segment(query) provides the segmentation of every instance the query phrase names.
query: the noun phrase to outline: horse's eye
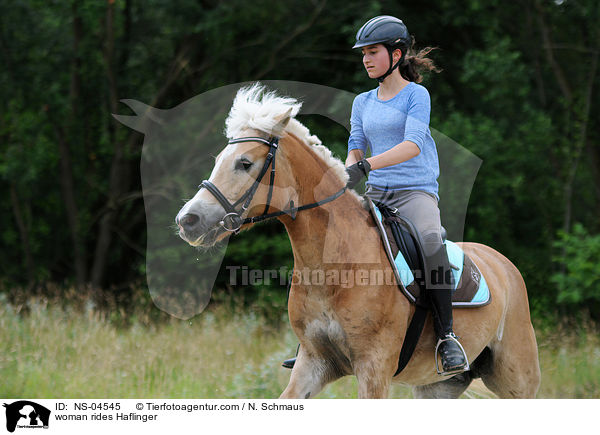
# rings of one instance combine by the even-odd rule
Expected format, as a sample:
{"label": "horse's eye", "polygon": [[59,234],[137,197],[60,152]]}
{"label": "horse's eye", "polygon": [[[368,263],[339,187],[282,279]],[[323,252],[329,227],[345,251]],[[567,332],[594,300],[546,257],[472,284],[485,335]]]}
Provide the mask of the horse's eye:
{"label": "horse's eye", "polygon": [[253,163],[246,158],[242,158],[236,162],[236,170],[241,170],[248,171],[253,164]]}

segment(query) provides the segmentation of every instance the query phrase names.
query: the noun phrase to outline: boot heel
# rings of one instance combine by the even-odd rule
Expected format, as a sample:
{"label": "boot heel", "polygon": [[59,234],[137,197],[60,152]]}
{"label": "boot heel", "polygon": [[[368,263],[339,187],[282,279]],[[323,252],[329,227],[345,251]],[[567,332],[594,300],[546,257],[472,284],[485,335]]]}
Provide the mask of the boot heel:
{"label": "boot heel", "polygon": [[283,367],[289,369],[293,369],[294,366],[296,361],[296,357],[289,359],[283,361],[282,366]]}
{"label": "boot heel", "polygon": [[299,352],[300,346],[300,344],[298,344],[296,351],[295,357],[288,359],[283,361],[282,366],[283,367],[289,369],[293,369],[294,366]]}

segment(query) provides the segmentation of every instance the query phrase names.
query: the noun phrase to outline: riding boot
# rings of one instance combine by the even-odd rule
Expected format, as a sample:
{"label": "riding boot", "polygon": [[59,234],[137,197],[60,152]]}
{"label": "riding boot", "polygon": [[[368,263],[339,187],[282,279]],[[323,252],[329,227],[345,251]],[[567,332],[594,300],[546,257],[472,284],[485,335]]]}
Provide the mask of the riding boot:
{"label": "riding boot", "polygon": [[282,367],[290,369],[293,369],[294,366],[296,361],[299,350],[300,345],[298,345],[296,352],[296,356],[294,357],[283,361],[282,366]]}
{"label": "riding boot", "polygon": [[[463,348],[452,329],[452,293],[454,286],[454,278],[447,254],[445,244],[440,249],[426,258],[426,285],[432,309],[435,330],[438,340],[436,345],[435,354],[436,367],[439,374],[445,375],[458,373],[468,369],[468,361]],[[439,370],[438,361],[438,354],[440,355],[443,369]]]}

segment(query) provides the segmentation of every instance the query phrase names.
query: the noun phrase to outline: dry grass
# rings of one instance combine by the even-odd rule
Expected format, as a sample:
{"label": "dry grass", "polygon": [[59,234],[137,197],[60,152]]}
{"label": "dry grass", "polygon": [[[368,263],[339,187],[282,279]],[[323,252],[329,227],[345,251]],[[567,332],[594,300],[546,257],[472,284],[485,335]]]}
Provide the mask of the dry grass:
{"label": "dry grass", "polygon": [[[246,313],[233,314],[220,309],[205,312],[192,321],[170,320],[158,326],[133,322],[130,327],[122,328],[95,312],[61,308],[38,302],[29,302],[27,314],[19,313],[7,303],[0,307],[0,396],[7,398],[25,397],[46,398],[276,398],[286,385],[291,372],[280,367],[281,360],[292,356],[297,342],[286,323],[280,330],[268,325],[258,316]],[[538,338],[543,379],[538,398],[600,398],[600,338],[594,325],[588,325],[574,330],[561,327],[555,331],[538,333]],[[355,398],[357,389],[355,377],[347,377],[328,386],[318,398]],[[472,398],[494,397],[479,380],[463,397]],[[394,384],[390,397],[399,398],[413,397],[408,388]]]}

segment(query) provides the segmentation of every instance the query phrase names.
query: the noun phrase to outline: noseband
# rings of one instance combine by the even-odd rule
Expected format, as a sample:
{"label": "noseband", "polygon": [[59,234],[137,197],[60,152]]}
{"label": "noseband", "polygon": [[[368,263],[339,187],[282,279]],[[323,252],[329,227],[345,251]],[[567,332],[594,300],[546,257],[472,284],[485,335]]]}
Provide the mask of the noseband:
{"label": "noseband", "polygon": [[[240,230],[241,226],[248,223],[254,223],[286,214],[290,215],[294,220],[297,212],[308,209],[313,208],[334,200],[343,194],[346,190],[346,185],[334,194],[320,201],[308,204],[298,207],[294,207],[293,201],[290,201],[290,208],[285,210],[271,213],[267,213],[269,209],[274,184],[275,174],[275,157],[278,146],[279,138],[273,136],[269,140],[259,137],[247,137],[232,139],[228,142],[228,145],[246,142],[259,142],[269,146],[269,150],[260,173],[254,182],[238,200],[233,205],[212,182],[204,179],[198,187],[200,189],[204,187],[215,197],[225,210],[226,212],[219,224],[227,231],[237,234]],[[268,194],[265,209],[261,215],[256,216],[243,219],[241,217],[248,208],[262,179],[268,170],[271,165],[271,170]],[[237,210],[238,204],[242,204],[241,208]]]}

